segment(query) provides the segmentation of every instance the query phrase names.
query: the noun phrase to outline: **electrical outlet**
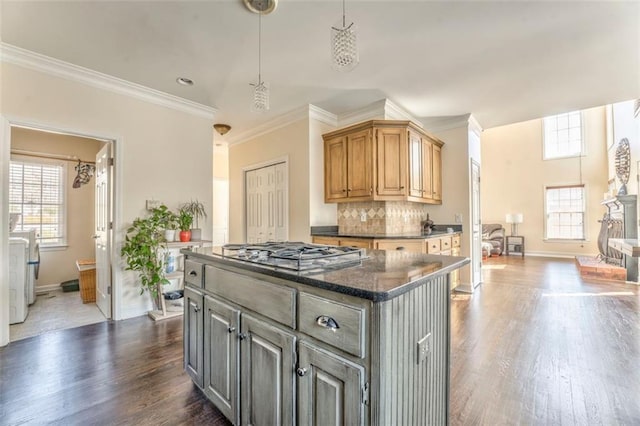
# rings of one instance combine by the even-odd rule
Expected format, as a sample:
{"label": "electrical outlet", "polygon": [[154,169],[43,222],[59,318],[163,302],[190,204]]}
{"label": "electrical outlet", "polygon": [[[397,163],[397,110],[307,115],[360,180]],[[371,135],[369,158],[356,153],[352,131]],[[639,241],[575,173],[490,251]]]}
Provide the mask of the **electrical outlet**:
{"label": "electrical outlet", "polygon": [[154,209],[160,207],[161,203],[159,200],[146,200],[146,209],[149,210],[149,211]]}
{"label": "electrical outlet", "polygon": [[418,364],[427,359],[431,350],[431,332],[417,342],[417,362]]}
{"label": "electrical outlet", "polygon": [[360,221],[362,222],[366,222],[367,220],[367,214],[365,210],[361,210],[360,215]]}
{"label": "electrical outlet", "polygon": [[462,224],[463,220],[462,219],[462,213],[456,213],[455,216],[455,223],[460,224]]}

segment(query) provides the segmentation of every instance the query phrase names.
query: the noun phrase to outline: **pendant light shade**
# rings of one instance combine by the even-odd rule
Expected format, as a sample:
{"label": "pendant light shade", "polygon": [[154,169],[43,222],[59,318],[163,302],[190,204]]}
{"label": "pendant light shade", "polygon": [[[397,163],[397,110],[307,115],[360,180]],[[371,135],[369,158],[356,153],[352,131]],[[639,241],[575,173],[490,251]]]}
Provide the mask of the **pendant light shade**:
{"label": "pendant light shade", "polygon": [[253,87],[253,97],[251,107],[251,111],[256,112],[265,112],[269,110],[269,88],[266,82],[262,81],[261,76],[261,21],[262,13],[258,13],[259,19],[258,66],[258,82],[255,84],[251,84]]}
{"label": "pendant light shade", "polygon": [[333,68],[340,71],[351,71],[359,62],[359,58],[357,46],[357,29],[356,24],[347,20],[345,13],[345,0],[343,0],[343,10],[342,19],[337,23],[331,27],[331,42],[332,64]]}

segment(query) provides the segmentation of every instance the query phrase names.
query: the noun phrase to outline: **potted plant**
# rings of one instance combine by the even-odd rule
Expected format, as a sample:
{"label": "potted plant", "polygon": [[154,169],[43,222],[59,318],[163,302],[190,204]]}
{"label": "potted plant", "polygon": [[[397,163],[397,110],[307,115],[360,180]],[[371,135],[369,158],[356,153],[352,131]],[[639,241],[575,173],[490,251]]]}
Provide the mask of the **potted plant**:
{"label": "potted plant", "polygon": [[181,208],[178,214],[178,223],[180,231],[180,242],[186,242],[191,241],[192,235],[191,229],[190,229],[193,222],[193,217],[191,213],[187,210],[183,208]]}
{"label": "potted plant", "polygon": [[195,227],[191,229],[191,238],[194,240],[202,240],[202,235],[201,228],[199,228],[199,218],[203,218],[203,219],[207,217],[205,210],[204,205],[196,199],[182,205],[180,209],[189,212],[191,215],[195,224]]}
{"label": "potted plant", "polygon": [[161,214],[153,214],[148,218],[136,218],[127,230],[125,241],[121,249],[121,254],[126,262],[126,270],[136,271],[140,280],[141,290],[140,295],[147,291],[151,294],[156,309],[160,309],[162,293],[161,286],[169,283],[164,274],[164,255],[166,244],[162,234],[163,224],[160,218]]}
{"label": "potted plant", "polygon": [[175,240],[175,234],[178,227],[178,215],[170,210],[164,205],[160,205],[159,207],[152,210],[152,214],[157,220],[159,224],[164,230],[164,237],[167,242],[171,242]]}

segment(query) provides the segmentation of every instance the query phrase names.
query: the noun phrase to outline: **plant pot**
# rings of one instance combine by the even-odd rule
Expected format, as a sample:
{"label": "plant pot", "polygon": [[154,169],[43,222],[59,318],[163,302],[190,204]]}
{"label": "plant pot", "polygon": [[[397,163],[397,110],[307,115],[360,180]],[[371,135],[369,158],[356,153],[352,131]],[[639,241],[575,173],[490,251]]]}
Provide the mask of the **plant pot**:
{"label": "plant pot", "polygon": [[202,239],[202,230],[199,228],[192,228],[191,231],[191,239],[195,241],[198,241]]}
{"label": "plant pot", "polygon": [[168,242],[173,242],[175,239],[176,230],[168,229],[167,228],[164,232],[165,240]]}
{"label": "plant pot", "polygon": [[191,241],[191,231],[189,230],[185,231],[180,231],[180,241],[183,242],[187,242]]}

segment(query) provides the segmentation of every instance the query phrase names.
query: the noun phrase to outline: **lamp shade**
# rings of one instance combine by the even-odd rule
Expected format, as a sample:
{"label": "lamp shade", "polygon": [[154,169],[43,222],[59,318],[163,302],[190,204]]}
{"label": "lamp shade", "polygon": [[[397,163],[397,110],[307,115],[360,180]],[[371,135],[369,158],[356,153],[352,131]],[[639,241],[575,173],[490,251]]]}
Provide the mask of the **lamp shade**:
{"label": "lamp shade", "polygon": [[514,214],[506,214],[506,218],[505,219],[506,223],[523,223],[523,214],[521,213],[518,213]]}

